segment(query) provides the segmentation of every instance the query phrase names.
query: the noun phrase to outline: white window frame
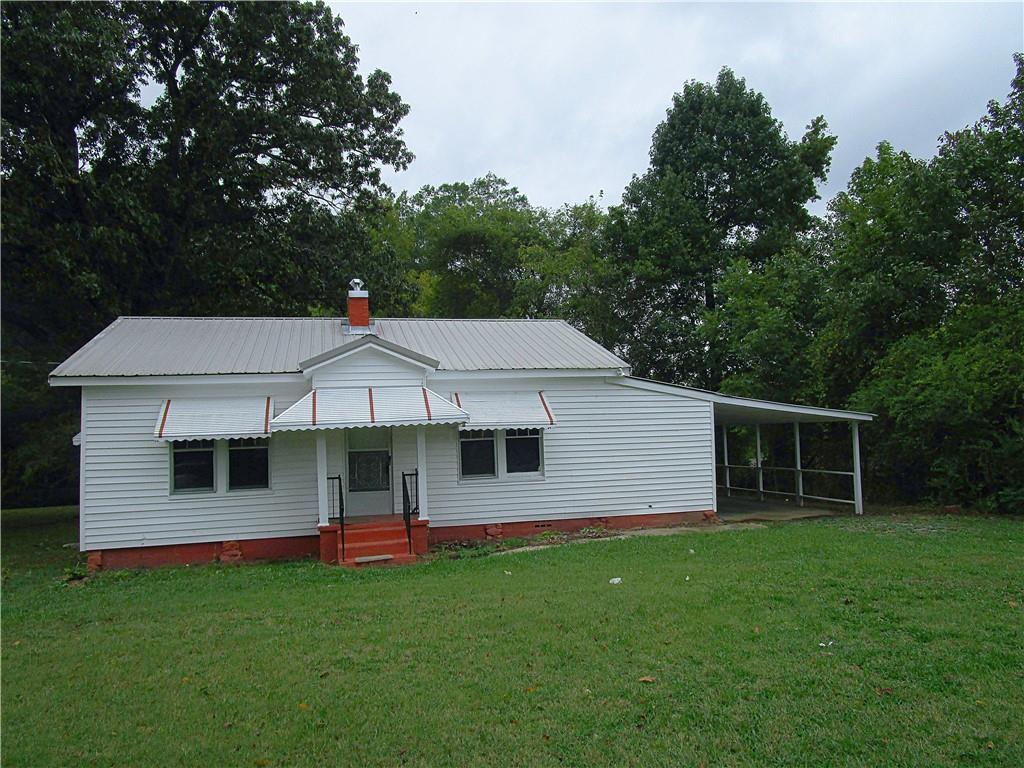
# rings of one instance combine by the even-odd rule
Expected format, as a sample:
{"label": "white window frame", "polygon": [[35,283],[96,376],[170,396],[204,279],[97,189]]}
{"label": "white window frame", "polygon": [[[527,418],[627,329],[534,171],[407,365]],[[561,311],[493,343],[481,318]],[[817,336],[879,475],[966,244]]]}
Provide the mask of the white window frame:
{"label": "white window frame", "polygon": [[[223,488],[225,492],[233,495],[238,494],[255,494],[266,493],[272,490],[273,480],[272,438],[266,437],[267,465],[267,485],[262,487],[230,488],[230,456],[231,448],[229,439],[218,441],[223,443],[224,460],[223,462],[225,475]],[[254,450],[256,447],[241,447],[234,450]]]}
{"label": "white window frame", "polygon": [[[544,476],[544,434],[545,430],[537,428],[523,428],[519,430],[502,430],[502,450],[505,466],[505,473],[510,479],[529,478],[536,478]],[[507,441],[518,439],[529,439],[535,436],[529,436],[509,437],[508,431],[537,431],[536,437],[538,441],[538,469],[533,471],[523,472],[512,472],[507,469]]]}
{"label": "white window frame", "polygon": [[462,469],[461,445],[462,441],[462,431],[458,430],[456,449],[458,464],[458,483],[463,484],[534,482],[546,479],[545,460],[545,429],[538,429],[540,459],[538,471],[530,472],[509,472],[507,466],[506,429],[493,429],[494,437],[495,465],[495,475],[464,475]]}
{"label": "white window frame", "polygon": [[[174,441],[168,441],[168,471],[169,495],[174,496],[209,495],[214,495],[218,493],[219,484],[219,473],[218,448],[216,440],[211,440],[212,444],[209,448],[184,448],[176,450]],[[180,489],[176,488],[174,480],[175,472],[175,453],[199,452],[211,451],[213,464],[212,468],[213,482],[212,487],[206,488],[192,488]],[[180,441],[184,442],[194,442],[192,441]],[[198,442],[207,442],[203,440]]]}
{"label": "white window frame", "polygon": [[[469,482],[493,481],[499,477],[498,439],[500,430],[457,430],[456,439],[456,446],[459,480]],[[477,431],[490,431],[492,434],[491,439],[495,470],[493,474],[483,475],[484,474],[465,475],[463,471],[461,445],[465,442],[482,442],[487,438],[463,438],[463,434]]]}

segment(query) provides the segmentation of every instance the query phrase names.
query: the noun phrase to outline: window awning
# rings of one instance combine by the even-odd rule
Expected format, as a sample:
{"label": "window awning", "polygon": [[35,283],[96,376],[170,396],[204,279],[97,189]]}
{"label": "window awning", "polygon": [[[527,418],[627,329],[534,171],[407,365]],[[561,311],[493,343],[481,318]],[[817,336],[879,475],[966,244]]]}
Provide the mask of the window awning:
{"label": "window awning", "polygon": [[213,398],[174,398],[166,400],[161,404],[154,429],[154,437],[160,440],[167,441],[268,437],[273,409],[271,397],[253,397]]}
{"label": "window awning", "polygon": [[271,421],[271,430],[299,430],[420,425],[462,423],[468,420],[468,414],[440,395],[424,387],[356,387],[315,389]]}
{"label": "window awning", "polygon": [[543,393],[539,391],[520,391],[516,392],[493,392],[453,393],[454,403],[469,413],[470,419],[460,428],[465,429],[527,428],[542,429],[554,426],[556,421]]}

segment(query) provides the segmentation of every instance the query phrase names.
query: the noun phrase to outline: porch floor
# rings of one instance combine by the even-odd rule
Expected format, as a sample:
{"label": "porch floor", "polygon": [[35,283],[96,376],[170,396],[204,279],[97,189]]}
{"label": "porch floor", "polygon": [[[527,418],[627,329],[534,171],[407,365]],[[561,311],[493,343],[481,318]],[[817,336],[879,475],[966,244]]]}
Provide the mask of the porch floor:
{"label": "porch floor", "polygon": [[718,505],[718,517],[727,522],[762,521],[774,522],[821,517],[839,516],[848,513],[823,505],[815,506],[811,504],[800,507],[794,501],[775,499],[759,500],[755,498],[735,495],[725,496],[723,490],[719,488]]}

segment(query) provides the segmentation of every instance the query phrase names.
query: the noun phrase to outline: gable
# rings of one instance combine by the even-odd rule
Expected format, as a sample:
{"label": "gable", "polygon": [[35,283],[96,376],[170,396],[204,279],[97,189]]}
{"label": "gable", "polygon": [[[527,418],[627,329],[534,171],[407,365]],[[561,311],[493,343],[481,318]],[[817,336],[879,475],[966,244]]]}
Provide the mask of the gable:
{"label": "gable", "polygon": [[423,386],[427,369],[424,365],[371,345],[367,345],[333,360],[320,363],[311,370],[312,385],[314,389],[336,387]]}

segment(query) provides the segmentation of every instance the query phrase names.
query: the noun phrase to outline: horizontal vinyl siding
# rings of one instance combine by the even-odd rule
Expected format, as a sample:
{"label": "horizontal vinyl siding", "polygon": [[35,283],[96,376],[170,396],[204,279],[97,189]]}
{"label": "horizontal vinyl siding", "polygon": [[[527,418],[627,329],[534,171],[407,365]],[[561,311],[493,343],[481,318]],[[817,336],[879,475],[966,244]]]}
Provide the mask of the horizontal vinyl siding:
{"label": "horizontal vinyl siding", "polygon": [[[394,495],[394,514],[403,514],[403,481],[402,474],[417,471],[416,427],[400,427],[392,429],[392,468]],[[415,494],[415,488],[410,489]]]}
{"label": "horizontal vinyl siding", "polygon": [[713,508],[712,415],[708,403],[694,399],[624,387],[613,383],[579,381],[572,383],[564,381],[541,387],[558,423],[544,434],[544,477],[540,479],[493,481],[485,480],[458,481],[457,429],[432,428],[429,432],[428,459],[428,492],[431,524],[438,526],[708,510]]}
{"label": "horizontal vinyl siding", "polygon": [[364,349],[313,371],[312,380],[314,388],[347,387],[402,386],[421,386],[423,382],[423,372],[421,368],[398,359],[392,355],[376,350]]}
{"label": "horizontal vinyl siding", "polygon": [[[149,387],[127,388],[92,388],[84,399],[83,420],[87,442],[83,459],[81,548],[85,550],[317,534],[317,503],[315,445],[313,436],[306,433],[277,433],[270,439],[271,489],[227,492],[218,467],[218,492],[170,495],[170,458],[168,444],[154,439],[153,430],[162,399],[197,395],[191,390]],[[295,401],[298,392],[272,393],[277,411]]]}

